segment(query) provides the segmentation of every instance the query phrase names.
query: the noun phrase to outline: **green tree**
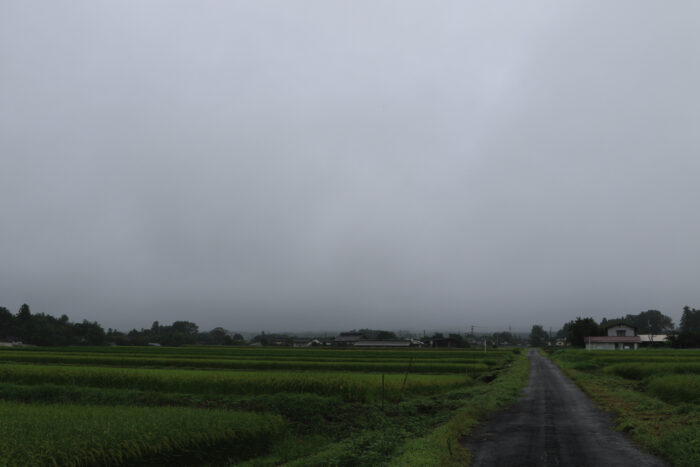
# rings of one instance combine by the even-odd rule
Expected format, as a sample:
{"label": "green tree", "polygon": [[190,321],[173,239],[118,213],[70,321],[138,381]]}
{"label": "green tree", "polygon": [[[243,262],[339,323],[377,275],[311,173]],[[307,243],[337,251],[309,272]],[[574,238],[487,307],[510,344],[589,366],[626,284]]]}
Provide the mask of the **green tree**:
{"label": "green tree", "polygon": [[243,336],[239,333],[235,333],[232,338],[232,343],[237,344],[241,344],[245,342],[245,340]]}
{"label": "green tree", "polygon": [[531,332],[529,336],[529,340],[530,346],[537,347],[543,347],[548,345],[549,339],[548,333],[544,329],[541,325],[533,325]]}
{"label": "green tree", "polygon": [[103,345],[106,341],[106,336],[103,328],[96,322],[90,322],[84,319],[83,322],[74,324],[74,334],[81,343],[88,345]]}
{"label": "green tree", "polygon": [[17,314],[17,318],[20,322],[21,323],[25,323],[31,320],[31,316],[30,307],[25,303],[26,304],[22,304]]}
{"label": "green tree", "polygon": [[5,307],[0,307],[0,337],[7,337],[13,335],[13,330],[15,323],[14,324],[15,319],[11,312]]}
{"label": "green tree", "polygon": [[568,344],[575,346],[583,347],[585,344],[585,337],[590,336],[596,336],[600,334],[601,328],[592,317],[585,318],[577,317],[576,320],[566,323],[562,329],[562,332],[566,338]]}
{"label": "green tree", "polygon": [[379,330],[376,335],[378,340],[391,340],[396,339],[396,335],[394,332],[382,330]]}
{"label": "green tree", "polygon": [[696,309],[685,306],[683,309],[682,317],[680,323],[680,329],[681,333],[685,333],[700,334],[700,310],[696,310]]}
{"label": "green tree", "polygon": [[32,317],[29,306],[25,303],[26,304],[21,305],[16,317],[16,329],[23,341],[27,343],[31,343],[33,331],[32,321]]}
{"label": "green tree", "polygon": [[455,333],[449,333],[448,338],[450,342],[450,346],[453,347],[460,348],[464,348],[468,347],[468,344],[465,340],[461,334]]}
{"label": "green tree", "polygon": [[229,345],[231,342],[231,338],[226,330],[220,327],[217,327],[208,332],[206,340],[210,343],[216,345]]}
{"label": "green tree", "polygon": [[648,310],[635,315],[628,314],[624,320],[636,328],[639,334],[664,334],[674,330],[674,323],[670,317],[663,314],[657,310]]}

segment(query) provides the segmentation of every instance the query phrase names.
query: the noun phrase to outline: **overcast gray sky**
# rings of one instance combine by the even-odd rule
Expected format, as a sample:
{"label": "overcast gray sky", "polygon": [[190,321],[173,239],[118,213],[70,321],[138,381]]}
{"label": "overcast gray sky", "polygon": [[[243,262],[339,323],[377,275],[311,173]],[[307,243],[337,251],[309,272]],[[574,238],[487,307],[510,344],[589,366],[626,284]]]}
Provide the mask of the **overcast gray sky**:
{"label": "overcast gray sky", "polygon": [[259,1],[0,1],[0,305],[15,311],[26,301],[34,311],[91,320],[122,329],[187,318],[206,329],[219,325],[236,330],[313,330],[376,327],[393,329],[460,328],[528,330],[535,323],[556,328],[577,316],[614,317],[654,308],[679,320],[682,305],[700,306],[700,90],[700,1]]}

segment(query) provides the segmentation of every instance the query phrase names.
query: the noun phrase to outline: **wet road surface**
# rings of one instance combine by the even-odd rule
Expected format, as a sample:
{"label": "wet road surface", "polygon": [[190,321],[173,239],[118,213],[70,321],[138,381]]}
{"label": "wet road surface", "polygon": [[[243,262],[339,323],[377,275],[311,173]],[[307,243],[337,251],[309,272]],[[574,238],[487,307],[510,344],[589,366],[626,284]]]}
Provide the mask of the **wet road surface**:
{"label": "wet road surface", "polygon": [[530,350],[528,354],[531,364],[530,379],[521,399],[512,408],[497,414],[488,424],[475,430],[471,436],[462,440],[464,445],[471,449],[473,466],[497,466],[501,467],[520,466],[660,466],[667,465],[657,458],[638,449],[622,434],[613,430],[611,416],[597,408],[587,396],[547,358],[543,357],[535,350]]}

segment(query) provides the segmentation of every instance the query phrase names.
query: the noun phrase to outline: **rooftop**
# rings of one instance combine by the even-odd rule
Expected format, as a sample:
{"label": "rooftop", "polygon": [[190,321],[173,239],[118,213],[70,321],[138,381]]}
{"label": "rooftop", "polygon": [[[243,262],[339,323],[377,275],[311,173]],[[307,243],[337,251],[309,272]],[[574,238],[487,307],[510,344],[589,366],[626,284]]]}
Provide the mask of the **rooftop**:
{"label": "rooftop", "polygon": [[641,342],[640,336],[589,336],[584,338],[586,343],[637,343]]}

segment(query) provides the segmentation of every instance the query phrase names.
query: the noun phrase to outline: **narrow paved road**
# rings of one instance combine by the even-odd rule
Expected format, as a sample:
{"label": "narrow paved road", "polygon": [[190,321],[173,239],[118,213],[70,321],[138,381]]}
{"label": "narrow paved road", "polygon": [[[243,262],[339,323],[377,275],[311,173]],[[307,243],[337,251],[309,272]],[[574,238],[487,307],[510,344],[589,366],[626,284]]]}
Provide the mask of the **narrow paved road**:
{"label": "narrow paved road", "polygon": [[472,451],[473,466],[497,466],[501,467],[520,466],[661,466],[666,465],[657,458],[641,451],[620,433],[612,430],[612,417],[597,408],[585,394],[549,360],[531,349],[528,354],[531,364],[530,379],[522,397],[514,407],[498,414],[492,421],[477,430],[462,442]]}

